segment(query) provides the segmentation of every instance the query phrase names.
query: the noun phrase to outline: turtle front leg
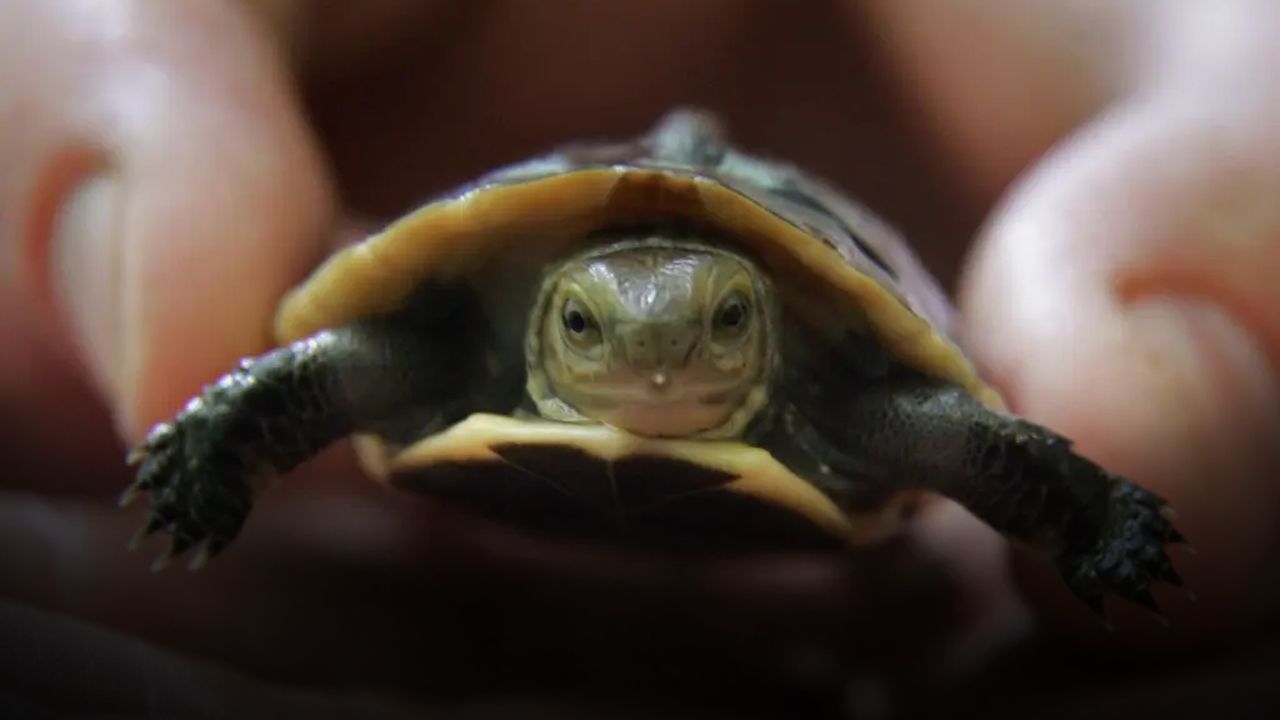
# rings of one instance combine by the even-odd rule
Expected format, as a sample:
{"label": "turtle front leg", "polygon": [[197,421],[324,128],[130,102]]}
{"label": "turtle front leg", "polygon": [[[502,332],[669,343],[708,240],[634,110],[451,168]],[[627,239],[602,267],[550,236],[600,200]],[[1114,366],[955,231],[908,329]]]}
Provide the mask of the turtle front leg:
{"label": "turtle front leg", "polygon": [[484,366],[478,344],[483,342],[475,316],[456,305],[444,304],[455,311],[433,319],[412,313],[328,330],[242,362],[188,403],[172,420],[158,424],[128,459],[139,466],[136,479],[121,498],[122,505],[143,494],[150,500],[149,516],[135,540],[164,529],[172,538],[170,549],[157,562],[158,567],[197,544],[206,544],[197,564],[221,551],[237,535],[251,508],[256,491],[271,477],[287,472],[334,441],[354,432],[400,421],[421,422],[475,393],[477,366]]}
{"label": "turtle front leg", "polygon": [[1184,540],[1170,523],[1164,500],[1073,452],[1069,441],[1039,425],[990,410],[959,387],[910,374],[883,379],[832,397],[828,389],[799,393],[795,410],[811,425],[811,442],[821,443],[820,458],[833,472],[882,497],[901,490],[929,489],[951,497],[1001,533],[1051,554],[1069,589],[1099,613],[1104,595],[1110,592],[1155,610],[1150,588],[1154,581],[1182,584],[1165,549],[1167,544]]}

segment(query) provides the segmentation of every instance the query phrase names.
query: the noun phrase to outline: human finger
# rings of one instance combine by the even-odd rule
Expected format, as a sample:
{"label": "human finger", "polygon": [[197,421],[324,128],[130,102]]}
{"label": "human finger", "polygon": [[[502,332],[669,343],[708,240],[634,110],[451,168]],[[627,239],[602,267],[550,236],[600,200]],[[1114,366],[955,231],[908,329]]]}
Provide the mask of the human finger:
{"label": "human finger", "polygon": [[1273,201],[1280,191],[1280,136],[1265,118],[1274,116],[1274,107],[1178,92],[1140,95],[1104,114],[1060,146],[1021,181],[994,216],[970,268],[962,298],[968,338],[980,364],[1007,391],[1016,410],[1073,438],[1087,455],[1167,497],[1179,514],[1178,525],[1201,552],[1196,562],[1180,556],[1175,565],[1202,601],[1194,605],[1169,594],[1157,594],[1181,638],[1245,627],[1276,601],[1277,579],[1272,567],[1280,470],[1280,389],[1275,366],[1280,353],[1280,290],[1274,279],[1280,271],[1280,212]]}
{"label": "human finger", "polygon": [[[10,342],[76,358],[105,398],[122,434],[135,438],[241,355],[264,348],[273,303],[322,253],[331,202],[324,165],[299,112],[274,39],[240,3],[173,3],[136,0],[121,3],[21,2],[8,4],[0,28],[0,65],[32,69],[8,78],[2,91],[24,114],[4,122],[0,153],[7,160],[0,192],[0,215],[14,220],[3,227],[0,250],[7,272],[0,287],[6,302],[52,337],[37,347],[13,337]],[[5,375],[6,404],[49,410],[41,395],[49,388],[27,376]]]}

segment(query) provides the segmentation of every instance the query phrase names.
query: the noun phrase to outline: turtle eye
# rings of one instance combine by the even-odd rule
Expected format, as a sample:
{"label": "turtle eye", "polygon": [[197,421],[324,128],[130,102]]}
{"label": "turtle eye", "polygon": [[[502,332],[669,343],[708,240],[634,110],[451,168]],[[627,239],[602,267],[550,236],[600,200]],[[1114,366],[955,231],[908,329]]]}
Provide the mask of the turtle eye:
{"label": "turtle eye", "polygon": [[582,334],[588,329],[588,322],[584,314],[579,309],[569,309],[564,316],[564,323],[567,330],[573,334]]}
{"label": "turtle eye", "polygon": [[745,294],[740,291],[733,291],[717,307],[713,321],[713,331],[717,339],[733,339],[743,336],[750,325],[751,315],[750,303]]}
{"label": "turtle eye", "polygon": [[574,345],[584,348],[597,344],[600,336],[598,326],[587,307],[576,299],[570,298],[565,302],[561,315],[562,324],[565,334]]}

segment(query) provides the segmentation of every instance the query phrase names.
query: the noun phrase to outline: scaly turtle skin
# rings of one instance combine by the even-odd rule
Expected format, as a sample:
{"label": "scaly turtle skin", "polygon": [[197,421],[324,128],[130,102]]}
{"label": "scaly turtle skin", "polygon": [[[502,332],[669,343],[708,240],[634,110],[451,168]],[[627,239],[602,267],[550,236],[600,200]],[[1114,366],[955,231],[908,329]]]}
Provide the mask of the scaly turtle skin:
{"label": "scaly turtle skin", "polygon": [[218,553],[237,535],[262,479],[287,472],[325,446],[350,434],[373,476],[546,533],[679,550],[836,549],[874,537],[895,500],[927,490],[953,498],[1000,532],[1050,554],[1070,589],[1096,610],[1109,592],[1154,608],[1149,586],[1157,580],[1179,583],[1165,545],[1182,540],[1164,515],[1164,501],[1074,453],[1067,439],[1009,414],[948,335],[950,306],[908,247],[868,212],[797,169],[731,148],[709,116],[681,110],[632,143],[581,145],[499,171],[407,215],[380,234],[337,253],[283,301],[275,328],[282,347],[242,363],[154,430],[131,458],[141,466],[127,496],[147,495],[151,512],[143,534],[166,530],[173,538],[168,558],[202,543],[205,556]]}

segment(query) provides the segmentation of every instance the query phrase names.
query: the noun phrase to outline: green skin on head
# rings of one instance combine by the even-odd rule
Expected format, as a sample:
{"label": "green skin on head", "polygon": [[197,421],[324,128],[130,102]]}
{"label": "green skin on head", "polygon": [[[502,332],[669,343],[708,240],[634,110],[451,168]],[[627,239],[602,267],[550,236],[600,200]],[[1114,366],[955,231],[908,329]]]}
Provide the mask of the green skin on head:
{"label": "green skin on head", "polygon": [[601,422],[639,435],[661,437],[737,438],[768,403],[770,386],[779,362],[777,315],[772,289],[750,259],[723,249],[656,239],[609,244],[558,265],[547,275],[533,309],[526,343],[527,391],[543,418],[568,422]]}

